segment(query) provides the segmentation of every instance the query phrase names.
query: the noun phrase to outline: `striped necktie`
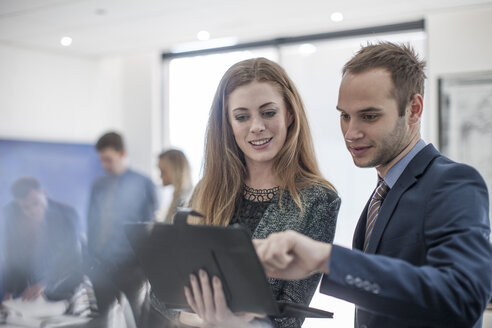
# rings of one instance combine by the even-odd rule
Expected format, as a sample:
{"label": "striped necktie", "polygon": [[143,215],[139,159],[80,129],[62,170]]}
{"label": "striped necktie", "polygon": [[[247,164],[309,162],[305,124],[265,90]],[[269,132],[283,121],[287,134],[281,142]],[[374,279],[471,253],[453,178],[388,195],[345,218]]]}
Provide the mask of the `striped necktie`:
{"label": "striped necktie", "polygon": [[366,228],[364,246],[363,250],[366,252],[369,242],[378,214],[379,210],[386,195],[390,188],[386,184],[382,178],[379,178],[378,184],[376,189],[371,199],[367,213]]}

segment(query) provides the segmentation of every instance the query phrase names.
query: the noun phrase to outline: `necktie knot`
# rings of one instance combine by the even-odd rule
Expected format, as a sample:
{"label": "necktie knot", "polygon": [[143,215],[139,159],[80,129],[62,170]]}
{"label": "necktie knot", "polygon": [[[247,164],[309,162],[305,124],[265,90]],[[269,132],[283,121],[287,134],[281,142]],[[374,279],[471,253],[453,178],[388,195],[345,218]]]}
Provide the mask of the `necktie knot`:
{"label": "necktie knot", "polygon": [[389,190],[389,188],[387,184],[385,183],[383,179],[379,179],[379,181],[375,192],[373,196],[374,199],[379,201],[380,200],[384,200],[385,197]]}

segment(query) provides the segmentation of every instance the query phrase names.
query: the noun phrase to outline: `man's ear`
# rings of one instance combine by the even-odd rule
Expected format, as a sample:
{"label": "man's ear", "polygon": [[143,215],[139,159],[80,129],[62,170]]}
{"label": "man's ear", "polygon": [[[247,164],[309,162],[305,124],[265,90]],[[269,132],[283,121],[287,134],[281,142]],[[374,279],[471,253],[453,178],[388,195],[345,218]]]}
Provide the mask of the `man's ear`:
{"label": "man's ear", "polygon": [[410,100],[409,105],[407,110],[409,111],[409,124],[413,125],[419,122],[423,111],[423,96],[417,93],[412,96]]}

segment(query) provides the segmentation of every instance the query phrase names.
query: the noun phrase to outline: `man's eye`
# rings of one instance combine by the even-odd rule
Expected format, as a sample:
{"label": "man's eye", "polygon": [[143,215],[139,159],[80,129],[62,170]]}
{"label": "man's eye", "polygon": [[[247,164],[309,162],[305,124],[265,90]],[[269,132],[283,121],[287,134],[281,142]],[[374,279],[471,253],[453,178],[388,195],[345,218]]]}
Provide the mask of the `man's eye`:
{"label": "man's eye", "polygon": [[363,114],[363,119],[365,120],[369,120],[368,121],[376,119],[378,116],[379,115],[371,114],[365,114],[364,116]]}
{"label": "man's eye", "polygon": [[349,115],[345,113],[341,113],[340,116],[342,119],[346,120],[350,118],[350,116]]}

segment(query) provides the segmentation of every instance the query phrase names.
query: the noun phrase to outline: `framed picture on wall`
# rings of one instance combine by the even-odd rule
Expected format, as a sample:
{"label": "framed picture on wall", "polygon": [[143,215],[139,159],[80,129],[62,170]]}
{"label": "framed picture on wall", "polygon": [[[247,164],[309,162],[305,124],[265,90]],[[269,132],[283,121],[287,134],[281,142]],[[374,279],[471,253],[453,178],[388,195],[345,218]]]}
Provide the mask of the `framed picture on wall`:
{"label": "framed picture on wall", "polygon": [[489,190],[492,190],[492,76],[492,72],[480,72],[467,74],[444,76],[439,79],[439,142],[441,152],[455,161],[470,164],[480,172],[486,181]]}

